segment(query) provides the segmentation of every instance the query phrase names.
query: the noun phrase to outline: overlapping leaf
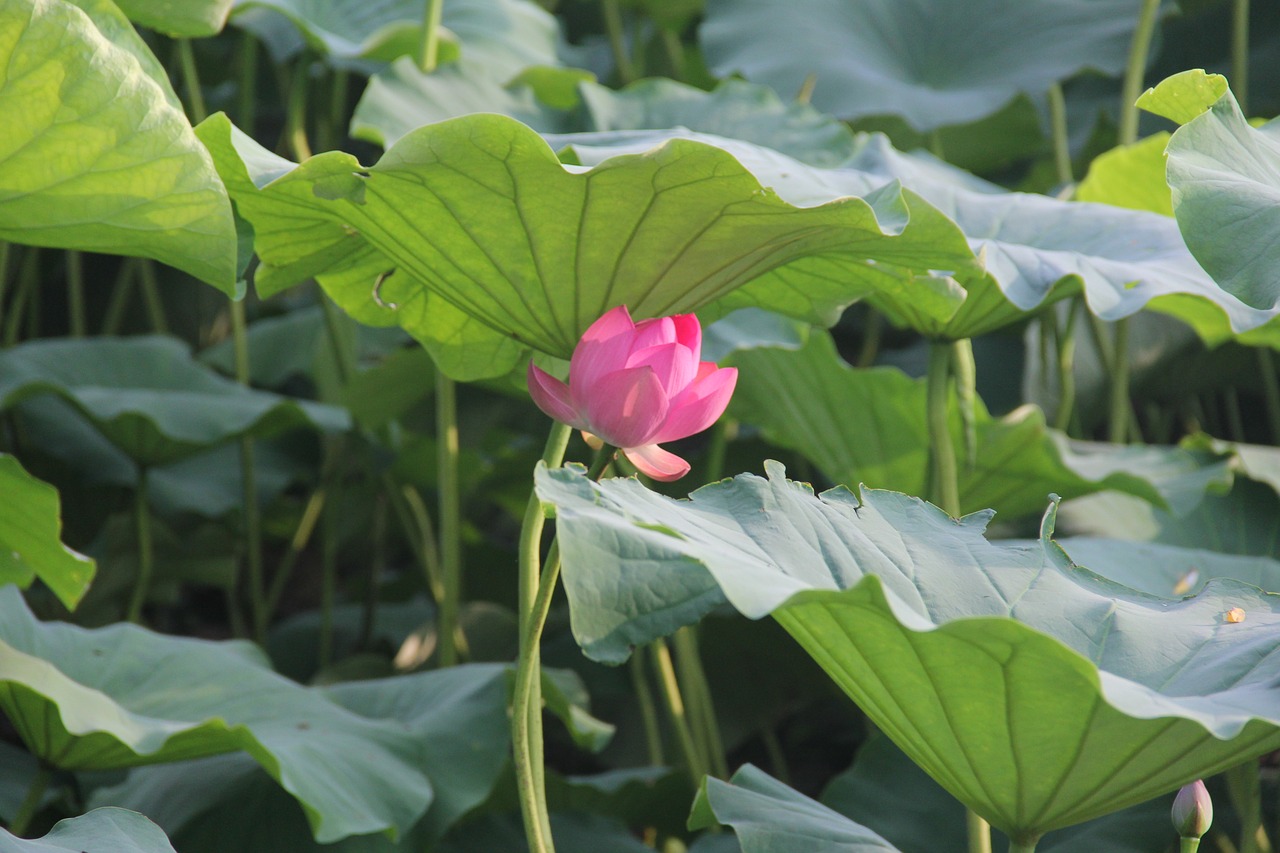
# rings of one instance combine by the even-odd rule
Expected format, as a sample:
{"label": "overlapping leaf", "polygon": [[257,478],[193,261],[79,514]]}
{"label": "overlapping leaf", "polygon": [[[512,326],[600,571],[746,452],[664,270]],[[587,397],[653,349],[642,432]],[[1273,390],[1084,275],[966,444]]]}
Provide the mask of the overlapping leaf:
{"label": "overlapping leaf", "polygon": [[993,114],[1020,93],[1039,96],[1051,85],[1088,68],[1116,75],[1123,69],[1140,8],[1139,0],[1098,0],[1086,4],[1064,0],[979,0],[963,3],[934,0],[867,0],[855,4],[834,0],[805,0],[784,5],[762,0],[710,0],[699,35],[711,69],[720,76],[738,73],[753,81],[768,84],[786,98],[796,94],[813,77],[813,104],[844,119],[885,115],[901,116],[913,127],[923,130],[965,123]]}
{"label": "overlapping leaf", "polygon": [[108,848],[114,853],[174,853],[173,847],[160,829],[143,815],[122,809],[104,808],[91,811],[81,816],[60,821],[43,838],[31,840],[20,839],[0,829],[0,853],[60,853],[67,850],[76,853]]}
{"label": "overlapping leaf", "polygon": [[419,768],[419,743],[401,725],[362,717],[274,673],[253,646],[167,637],[127,624],[89,631],[65,624],[36,622],[14,586],[0,590],[0,707],[28,748],[54,767],[77,770],[121,768],[245,750],[301,804],[317,840],[328,843],[350,835],[408,830],[432,799],[432,788]]}
{"label": "overlapping leaf", "polygon": [[[934,337],[971,337],[1003,327],[1081,288],[1091,311],[1103,319],[1116,320],[1148,307],[1183,319],[1211,344],[1239,335],[1254,343],[1280,344],[1280,324],[1272,322],[1280,311],[1253,309],[1215,285],[1188,251],[1174,223],[1164,216],[1102,204],[1068,202],[1035,194],[1011,193],[920,152],[905,154],[892,148],[881,135],[864,136],[855,155],[839,168],[819,169],[746,142],[673,130],[644,133],[572,135],[552,138],[556,146],[570,146],[577,160],[589,166],[621,154],[636,153],[673,138],[695,138],[727,150],[761,182],[795,205],[816,205],[847,195],[863,194],[894,180],[935,206],[961,228],[987,271],[986,277],[957,272],[953,279],[934,276],[906,289],[879,288],[869,298],[895,321]],[[759,286],[788,287],[795,267],[786,267],[758,278]]]}
{"label": "overlapping leaf", "polygon": [[[1134,804],[1280,746],[1280,651],[1273,640],[1280,625],[1280,603],[1251,585],[1214,579],[1199,595],[1179,602],[1148,596],[1075,566],[1051,539],[1053,510],[1046,517],[1042,539],[1030,545],[988,542],[983,535],[990,512],[955,520],[922,501],[897,493],[866,490],[860,500],[841,488],[816,497],[806,487],[785,480],[780,465],[768,463],[769,480],[749,475],[699,490],[686,503],[657,496],[633,481],[613,480],[596,485],[570,469],[537,472],[539,495],[555,507],[576,636],[590,656],[617,661],[636,644],[693,621],[725,598],[748,617],[772,614],[896,743],[950,792],[1012,837],[1024,840]],[[1248,614],[1242,623],[1226,618],[1234,607]]]}
{"label": "overlapping leaf", "polygon": [[180,3],[175,3],[170,0],[114,0],[120,8],[132,21],[175,37],[212,36],[223,30],[234,0],[184,0]]}
{"label": "overlapping leaf", "polygon": [[145,256],[177,267],[231,294],[235,292],[236,237],[229,200],[206,151],[193,134],[161,68],[122,13],[107,0],[81,2],[18,0],[0,6],[0,114],[9,117],[0,131],[0,239],[27,244]]}
{"label": "overlapping leaf", "polygon": [[200,367],[182,342],[166,337],[133,337],[116,339],[64,340],[50,339],[30,342],[0,353],[0,408],[8,408],[33,397],[50,394],[65,400],[113,444],[140,465],[168,464],[243,434],[268,435],[308,424],[324,430],[342,430],[351,424],[343,410],[246,388]]}
{"label": "overlapping leaf", "polygon": [[[972,269],[973,258],[951,221],[892,181],[813,207],[796,207],[767,190],[725,150],[705,143],[676,140],[636,156],[618,157],[588,169],[564,167],[537,133],[507,117],[475,115],[421,128],[394,145],[376,166],[366,168],[339,151],[317,156],[296,167],[266,153],[217,117],[200,128],[241,211],[253,224],[262,265],[256,284],[265,294],[314,274],[341,305],[359,319],[401,323],[414,334],[426,335],[427,299],[439,299],[513,342],[567,358],[586,327],[611,306],[626,303],[637,318],[685,312],[709,306],[722,310],[753,305],[820,322],[833,322],[840,308],[874,288],[914,289],[913,271]],[[790,271],[790,281],[771,281],[769,271]]]}
{"label": "overlapping leaf", "polygon": [[6,498],[5,512],[0,513],[0,584],[16,584],[26,588],[37,576],[72,610],[86,591],[94,573],[95,566],[92,560],[68,548],[60,542],[61,520],[57,490],[28,474],[16,458],[0,453],[0,494]]}
{"label": "overlapping leaf", "polygon": [[[817,465],[832,482],[892,489],[914,494],[925,493],[929,437],[926,419],[926,384],[889,367],[854,371],[839,358],[829,334],[814,332],[803,350],[752,349],[733,356],[741,371],[732,410],[742,419],[762,427],[772,442],[800,452]],[[1228,477],[1226,456],[1211,450],[1106,445],[1072,440],[1045,425],[1043,414],[1033,407],[1022,407],[999,420],[991,417],[979,400],[976,416],[977,453],[971,465],[965,460],[958,408],[951,411],[952,446],[957,447],[961,506],[964,512],[987,508],[1012,516],[1041,511],[1050,492],[1071,497],[1114,488],[1165,507],[1172,502],[1185,509],[1195,504],[1209,483]]]}

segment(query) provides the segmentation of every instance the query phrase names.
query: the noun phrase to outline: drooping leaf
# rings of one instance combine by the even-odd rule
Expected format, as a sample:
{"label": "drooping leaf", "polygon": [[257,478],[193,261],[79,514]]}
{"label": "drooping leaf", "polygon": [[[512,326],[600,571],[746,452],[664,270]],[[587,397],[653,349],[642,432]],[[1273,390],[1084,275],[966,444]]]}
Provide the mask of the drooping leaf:
{"label": "drooping leaf", "polygon": [[723,824],[733,826],[744,853],[898,853],[898,849],[877,834],[772,778],[749,763],[737,770],[728,782],[711,777],[705,779],[694,803],[689,828],[696,829]]}
{"label": "drooping leaf", "polygon": [[216,116],[200,128],[243,214],[253,223],[262,266],[254,283],[268,293],[313,274],[352,316],[401,323],[413,334],[425,337],[423,299],[441,297],[502,338],[567,358],[586,327],[610,307],[626,303],[637,318],[715,308],[762,307],[817,322],[833,323],[840,308],[874,287],[913,291],[913,270],[972,269],[973,258],[953,224],[890,180],[868,188],[865,197],[843,197],[817,207],[795,207],[767,190],[726,151],[700,142],[673,141],[638,156],[619,157],[588,170],[562,166],[538,134],[506,117],[481,114],[432,125],[405,136],[369,169],[339,151],[318,155],[296,168],[264,152]]}
{"label": "drooping leaf", "polygon": [[[328,0],[236,0],[231,23],[251,30],[266,42],[278,59],[298,50],[303,43],[329,57],[330,61],[343,66],[361,61],[384,64],[404,55],[415,55],[420,46],[425,7],[419,0],[370,0],[358,3],[335,3]],[[558,65],[560,37],[556,19],[531,0],[451,0],[442,7],[440,57],[447,62],[462,58],[497,78],[506,80],[531,65]],[[281,17],[292,26],[280,28]]]}
{"label": "drooping leaf", "polygon": [[0,829],[0,853],[61,853],[66,850],[75,853],[86,853],[91,850],[109,850],[113,853],[174,853],[174,849],[161,829],[144,816],[135,812],[114,808],[94,809],[81,816],[60,821],[41,839],[24,840]]}
{"label": "drooping leaf", "polygon": [[175,3],[170,0],[116,0],[118,7],[134,22],[174,37],[196,37],[217,35],[225,25],[234,0],[184,0],[180,3]]}
{"label": "drooping leaf", "polygon": [[244,750],[301,804],[317,840],[323,843],[358,834],[406,831],[432,800],[432,788],[419,769],[419,743],[397,724],[369,719],[349,712],[320,694],[273,673],[256,648],[244,643],[220,643],[163,636],[129,624],[89,631],[65,624],[36,622],[15,588],[0,588],[0,707],[29,750],[56,767],[75,770],[124,768]]}
{"label": "drooping leaf", "polygon": [[149,257],[179,268],[229,294],[235,294],[236,236],[227,194],[204,147],[197,141],[158,63],[119,10],[106,0],[80,2],[15,0],[0,7],[0,115],[10,116],[0,133],[0,239],[19,243]]}
{"label": "drooping leaf", "polygon": [[0,453],[0,493],[6,498],[6,509],[0,516],[0,584],[14,584],[26,588],[37,576],[53,591],[68,609],[73,609],[87,590],[96,568],[93,560],[70,549],[61,543],[61,516],[57,490],[28,474],[16,458]]}
{"label": "drooping leaf", "polygon": [[[768,480],[750,475],[700,489],[686,502],[660,497],[631,480],[590,481],[574,469],[538,470],[540,497],[554,506],[576,636],[589,656],[617,661],[635,644],[690,622],[724,599],[750,618],[772,614],[887,735],[949,792],[1012,837],[1022,841],[1135,804],[1280,746],[1280,651],[1274,642],[1280,603],[1252,586],[1228,579],[1213,580],[1197,596],[1175,603],[1151,597],[1074,566],[1052,539],[1053,509],[1034,545],[989,542],[983,534],[990,512],[954,520],[916,497],[865,489],[860,499],[840,488],[816,497],[805,486],[785,480],[781,466],[767,462]],[[1248,615],[1241,623],[1226,618],[1238,606]]]}
{"label": "drooping leaf", "polygon": [[[1011,324],[1082,288],[1090,311],[1106,320],[1120,319],[1148,307],[1180,318],[1212,345],[1236,335],[1255,343],[1280,344],[1280,323],[1271,323],[1280,311],[1253,309],[1217,286],[1193,259],[1176,227],[1167,217],[1105,205],[1064,201],[1041,195],[1009,192],[921,152],[899,153],[881,135],[864,136],[854,156],[838,169],[819,169],[745,142],[675,130],[573,135],[551,139],[556,146],[569,146],[577,161],[590,166],[617,155],[637,153],[674,138],[694,138],[727,150],[759,180],[793,205],[818,205],[849,195],[862,195],[895,180],[922,197],[961,227],[985,268],[986,276],[953,267],[953,277],[935,275],[895,289],[884,281],[866,297],[895,321],[931,337],[958,338],[976,336]],[[786,287],[791,266],[759,277],[758,286]]]}
{"label": "drooping leaf", "polygon": [[[1280,290],[1274,272],[1280,261],[1280,150],[1280,138],[1251,126],[1220,76],[1190,72],[1167,79],[1145,96],[1149,108],[1186,122],[1169,138],[1167,176],[1172,192],[1174,214],[1188,247],[1203,267],[1223,289],[1251,307],[1269,311],[1280,305]],[[1215,92],[1219,96],[1205,103]]]}
{"label": "drooping leaf", "polygon": [[[731,410],[742,420],[761,426],[771,442],[798,451],[816,464],[832,482],[855,486],[860,484],[917,494],[925,492],[929,435],[926,420],[926,383],[892,368],[852,369],[838,355],[829,333],[813,332],[802,350],[754,349],[735,354],[733,361],[741,370]],[[1042,412],[1027,405],[998,420],[990,416],[979,399],[976,414],[977,454],[971,465],[965,460],[959,409],[952,405],[950,427],[958,461],[961,508],[967,512],[991,507],[1005,517],[1041,511],[1050,492],[1070,497],[1114,488],[1163,506],[1172,501],[1188,509],[1210,483],[1227,477],[1227,455],[1218,452],[1140,446],[1128,447],[1074,441],[1046,426]],[[1177,479],[1178,488],[1166,488],[1166,481],[1195,470],[1201,473],[1199,494]]]}
{"label": "drooping leaf", "polygon": [[784,5],[762,0],[711,0],[698,34],[712,71],[722,77],[738,72],[750,80],[770,85],[784,97],[795,96],[813,75],[812,101],[819,108],[845,119],[896,114],[921,131],[965,123],[993,114],[1020,93],[1039,96],[1051,85],[1087,68],[1115,75],[1123,70],[1140,8],[1139,0],[1102,0],[1085,4],[1061,0],[979,0],[962,4],[932,0],[872,0],[855,4],[832,0],[808,0]]}
{"label": "drooping leaf", "polygon": [[141,466],[165,465],[244,434],[267,436],[306,425],[333,432],[348,428],[351,420],[343,410],[250,389],[210,372],[193,359],[187,347],[178,340],[153,335],[114,339],[48,339],[28,342],[0,353],[0,408],[8,408],[39,395],[53,394],[65,401],[122,451]]}

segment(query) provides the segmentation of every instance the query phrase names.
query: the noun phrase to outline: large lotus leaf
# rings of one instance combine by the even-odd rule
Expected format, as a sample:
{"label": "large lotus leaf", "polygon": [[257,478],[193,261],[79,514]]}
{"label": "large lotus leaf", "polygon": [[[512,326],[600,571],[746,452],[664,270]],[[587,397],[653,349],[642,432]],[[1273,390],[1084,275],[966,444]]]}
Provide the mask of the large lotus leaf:
{"label": "large lotus leaf", "polygon": [[352,135],[388,146],[418,126],[475,112],[495,112],[509,115],[542,132],[609,131],[679,127],[748,141],[771,148],[813,165],[836,166],[854,152],[854,136],[844,124],[804,103],[783,101],[767,87],[740,80],[725,80],[710,92],[665,78],[644,79],[616,91],[587,80],[577,83],[574,93],[575,109],[557,109],[539,99],[533,89],[516,81],[508,85],[479,73],[467,73],[461,63],[425,75],[411,60],[403,59],[371,78],[352,119]]}
{"label": "large lotus leaf", "polygon": [[87,590],[95,569],[94,561],[64,546],[61,541],[61,517],[57,489],[29,475],[16,458],[0,453],[0,493],[6,497],[6,509],[0,516],[0,585],[15,584],[26,588],[37,576],[53,591],[68,609],[73,609]]}
{"label": "large lotus leaf", "polygon": [[709,777],[705,779],[694,803],[689,828],[696,829],[723,824],[733,826],[744,853],[896,853],[898,849],[877,834],[774,779],[748,763],[737,770],[728,782]]}
{"label": "large lotus leaf", "polygon": [[350,428],[350,417],[340,409],[249,389],[209,371],[193,359],[182,341],[156,336],[88,340],[52,339],[29,342],[0,353],[0,410],[34,397],[51,393],[66,401],[117,447],[142,466],[164,465],[244,434],[269,435],[305,425],[332,431]]}
{"label": "large lotus leaf", "polygon": [[[984,537],[989,511],[956,520],[921,500],[897,493],[864,489],[860,500],[843,488],[815,496],[807,486],[787,481],[780,464],[769,462],[767,480],[749,474],[698,490],[685,502],[658,496],[631,479],[592,482],[575,469],[539,470],[536,477],[540,498],[554,506],[575,633],[589,656],[616,661],[638,643],[695,619],[724,598],[750,618],[772,614],[887,735],[952,794],[1014,839],[1026,842],[1052,829],[1074,824],[1141,802],[1280,746],[1280,600],[1238,580],[1215,579],[1196,596],[1177,602],[1142,594],[1074,565],[1052,540],[1053,509],[1046,515],[1041,539],[1032,545],[991,542]],[[1239,623],[1226,616],[1235,607],[1247,614]]]}
{"label": "large lotus leaf", "polygon": [[1088,172],[1075,190],[1075,198],[1080,201],[1096,202],[1172,216],[1173,212],[1171,194],[1165,178],[1166,169],[1164,151],[1170,134],[1162,132],[1144,138],[1133,144],[1116,148],[1099,155],[1090,164]]}
{"label": "large lotus leaf", "polygon": [[711,70],[721,77],[737,72],[751,80],[768,84],[785,96],[793,96],[813,74],[813,104],[844,119],[897,114],[920,130],[965,123],[993,114],[1020,93],[1039,96],[1053,84],[1088,68],[1115,75],[1123,70],[1141,4],[1138,0],[1099,0],[1083,3],[1066,0],[975,0],[960,4],[938,0],[867,0],[853,4],[836,0],[802,0],[784,5],[762,0],[709,0],[699,36]]}
{"label": "large lotus leaf", "polygon": [[109,849],[113,853],[174,853],[174,849],[161,829],[144,816],[135,812],[114,808],[94,809],[81,816],[60,821],[43,838],[31,840],[20,839],[0,829],[0,853],[61,853],[66,850],[76,853]]}
{"label": "large lotus leaf", "polygon": [[1196,593],[1211,579],[1217,577],[1230,578],[1249,583],[1269,592],[1280,592],[1280,560],[1259,556],[1225,554],[1201,548],[1189,548],[1152,542],[1139,542],[1108,538],[1086,537],[1066,537],[1058,541],[1072,560],[1112,580],[1153,595],[1174,598]]}
{"label": "large lotus leaf", "polygon": [[[236,0],[231,22],[250,29],[264,39],[278,58],[299,48],[298,39],[341,65],[364,60],[387,62],[404,55],[417,54],[426,7],[421,0],[364,0],[358,3],[323,0]],[[464,58],[498,79],[507,79],[530,66],[559,64],[560,33],[555,18],[531,0],[449,0],[442,8],[442,59]],[[293,27],[282,31],[270,18],[282,15]]]}
{"label": "large lotus leaf", "polygon": [[[831,482],[885,488],[916,494],[925,493],[929,440],[926,418],[927,387],[924,379],[913,379],[894,368],[853,369],[839,357],[829,333],[813,332],[802,350],[754,349],[735,354],[732,361],[741,370],[731,410],[737,417],[762,427],[768,440],[803,454],[818,466]],[[1191,508],[1210,483],[1228,478],[1226,451],[1110,445],[1070,440],[1063,434],[1046,426],[1041,410],[1026,405],[1001,418],[992,418],[979,399],[975,414],[977,452],[972,464],[966,463],[959,410],[952,405],[949,425],[958,459],[961,510],[992,508],[1005,517],[1041,511],[1050,492],[1072,497],[1112,488],[1160,505]],[[1200,472],[1199,491],[1177,474]]]}
{"label": "large lotus leaf", "polygon": [[[1172,134],[1167,147],[1167,178],[1172,191],[1174,215],[1191,252],[1220,286],[1249,305],[1266,311],[1280,305],[1280,288],[1274,274],[1280,258],[1280,137],[1251,127],[1229,90],[1224,91]],[[1147,98],[1158,104],[1178,97],[1191,101],[1213,80],[1191,72],[1164,80]]]}
{"label": "large lotus leaf", "polygon": [[150,257],[181,269],[233,295],[235,291],[236,235],[226,190],[177,103],[159,65],[120,11],[107,0],[81,2],[17,0],[0,9],[0,113],[8,117],[0,134],[0,239],[19,243]]}
{"label": "large lotus leaf", "polygon": [[[1091,312],[1112,321],[1148,307],[1181,318],[1212,344],[1239,334],[1254,343],[1280,343],[1280,323],[1268,325],[1280,311],[1253,309],[1215,285],[1189,253],[1174,222],[1163,216],[1101,204],[1064,201],[1040,195],[1009,192],[921,152],[900,153],[881,135],[864,135],[855,155],[839,168],[819,169],[747,142],[677,130],[663,131],[569,135],[551,139],[556,147],[569,146],[577,161],[589,166],[620,154],[637,153],[674,138],[693,138],[726,149],[760,181],[793,205],[820,205],[848,195],[862,195],[893,180],[919,195],[959,225],[989,274],[981,277],[956,272],[950,314],[921,316],[919,286],[896,294],[884,288],[872,294],[872,301],[892,318],[932,337],[969,338],[1005,326],[1082,287]],[[758,278],[758,286],[784,287],[794,267],[786,267]],[[935,284],[935,299],[946,296],[944,282]]]}
{"label": "large lotus leaf", "polygon": [[116,4],[133,21],[173,37],[195,37],[216,35],[223,29],[234,0],[184,0],[180,4],[169,0],[115,0]]}
{"label": "large lotus leaf", "polygon": [[102,770],[173,761],[244,750],[301,803],[317,840],[328,843],[353,834],[404,831],[422,814],[432,797],[432,787],[419,769],[420,745],[400,724],[370,719],[346,710],[320,694],[274,673],[254,646],[164,636],[129,624],[94,630],[36,620],[14,587],[0,588],[0,707],[27,747],[52,766],[72,770]]}
{"label": "large lotus leaf", "polygon": [[[254,225],[257,251],[263,260],[255,284],[266,293],[315,274],[338,303],[362,320],[375,313],[420,335],[415,318],[425,313],[421,302],[430,293],[519,344],[567,358],[588,325],[611,307],[625,303],[638,318],[693,311],[715,302],[721,310],[754,305],[817,322],[832,323],[842,307],[874,287],[914,292],[913,271],[973,269],[974,259],[954,224],[892,181],[869,187],[865,198],[845,196],[814,207],[795,207],[767,190],[726,151],[700,142],[675,140],[636,156],[617,157],[590,169],[563,166],[537,133],[507,117],[482,113],[424,127],[403,138],[373,167],[365,168],[341,151],[319,155],[296,167],[266,153],[220,118],[201,127],[242,214]],[[769,271],[789,272],[787,282],[767,281]]]}
{"label": "large lotus leaf", "polygon": [[[859,748],[854,765],[829,783],[820,797],[824,805],[880,834],[905,853],[964,853],[968,850],[964,807],[906,757],[890,740],[876,732]],[[1077,853],[1082,850],[1104,850],[1108,853],[1166,853],[1172,836],[1169,821],[1170,798],[1164,797],[1081,824],[1047,834],[1035,847],[1045,853]],[[997,840],[994,849],[1003,849]]]}

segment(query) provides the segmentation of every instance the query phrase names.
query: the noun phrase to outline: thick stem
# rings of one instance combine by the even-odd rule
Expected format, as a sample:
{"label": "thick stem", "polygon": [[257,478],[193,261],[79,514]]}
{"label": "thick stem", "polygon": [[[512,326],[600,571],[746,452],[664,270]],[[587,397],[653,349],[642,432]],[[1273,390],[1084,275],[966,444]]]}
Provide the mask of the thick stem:
{"label": "thick stem", "polygon": [[1118,135],[1119,145],[1130,145],[1138,140],[1138,121],[1140,112],[1135,103],[1142,91],[1149,50],[1157,22],[1160,0],[1143,0],[1136,29],[1131,44],[1122,87]]}
{"label": "thick stem", "polygon": [[[1009,848],[1009,853],[1034,853],[1038,839],[1022,840],[1011,840]],[[988,845],[987,849],[989,852],[990,848]]]}
{"label": "thick stem", "polygon": [[10,822],[8,828],[10,834],[20,837],[26,832],[32,819],[36,813],[52,778],[53,768],[41,762],[16,813]]}
{"label": "thick stem", "polygon": [[963,436],[965,470],[970,471],[977,462],[977,439],[976,416],[977,401],[976,380],[976,366],[971,339],[965,338],[952,342],[952,371],[954,378]]}
{"label": "thick stem", "polygon": [[620,80],[624,84],[632,82],[636,79],[635,69],[627,49],[621,10],[618,0],[602,0],[602,10],[608,39]]}
{"label": "thick stem", "polygon": [[1129,318],[1124,318],[1115,322],[1114,327],[1113,362],[1111,366],[1109,433],[1109,440],[1116,443],[1127,443],[1129,436],[1129,419],[1131,408],[1129,396]]}
{"label": "thick stem", "polygon": [[237,101],[236,116],[237,124],[244,133],[252,137],[256,134],[256,126],[258,57],[256,38],[250,31],[246,30],[241,33],[237,62]]}
{"label": "thick stem", "polygon": [[456,635],[462,573],[460,496],[459,489],[459,446],[456,399],[456,384],[437,367],[435,388],[436,404],[437,475],[438,500],[440,509],[440,539],[443,595],[438,612],[439,661],[441,666],[451,666],[457,663]]}
{"label": "thick stem", "polygon": [[697,637],[696,626],[683,626],[673,636],[677,672],[688,701],[693,734],[698,742],[702,755],[706,757],[710,773],[720,779],[728,779],[728,768],[710,687],[701,660]]}
{"label": "thick stem", "polygon": [[418,58],[418,65],[424,73],[432,73],[438,66],[438,54],[439,32],[442,16],[443,0],[425,0],[423,23]]}
{"label": "thick stem", "polygon": [[[968,853],[992,853],[990,826],[986,820],[971,810],[966,809],[967,849]],[[1018,842],[1012,841],[1008,853],[1033,853],[1035,842],[1031,842],[1030,846],[1018,846]]]}
{"label": "thick stem", "polygon": [[704,776],[708,775],[708,760],[693,735],[683,695],[676,677],[669,649],[664,639],[660,638],[650,644],[654,661],[655,670],[669,719],[675,732],[685,764],[695,788],[701,785]]}
{"label": "thick stem", "polygon": [[148,593],[153,572],[153,549],[148,502],[148,471],[146,466],[139,465],[135,491],[134,510],[138,552],[138,573],[127,613],[127,621],[140,624],[142,612]]}
{"label": "thick stem", "polygon": [[77,251],[71,250],[66,253],[66,272],[67,294],[69,313],[69,330],[72,338],[82,338],[86,333],[86,317],[83,272],[82,254]]}
{"label": "thick stem", "polygon": [[1054,82],[1047,91],[1050,116],[1051,138],[1058,183],[1068,187],[1074,180],[1070,151],[1065,101],[1061,85]]}
{"label": "thick stem", "polygon": [[949,425],[948,404],[951,382],[952,344],[946,341],[930,341],[927,381],[927,421],[930,439],[929,457],[930,461],[931,501],[952,516],[960,516],[957,464]]}
{"label": "thick stem", "polygon": [[1233,5],[1231,45],[1231,89],[1244,115],[1248,116],[1248,70],[1249,48],[1249,26],[1250,4],[1249,0],[1234,0]]}
{"label": "thick stem", "polygon": [[195,61],[190,39],[184,38],[179,38],[176,45],[186,93],[191,123],[198,124],[207,117],[207,110],[201,89]]}

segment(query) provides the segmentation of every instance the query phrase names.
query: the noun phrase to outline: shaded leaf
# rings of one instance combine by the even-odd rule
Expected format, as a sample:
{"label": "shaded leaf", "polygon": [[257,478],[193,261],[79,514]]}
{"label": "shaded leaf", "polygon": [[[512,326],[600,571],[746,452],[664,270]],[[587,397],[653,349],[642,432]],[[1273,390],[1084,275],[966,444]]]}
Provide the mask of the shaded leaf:
{"label": "shaded leaf", "polygon": [[109,848],[112,853],[173,853],[173,848],[161,830],[143,815],[117,808],[94,809],[81,816],[60,821],[42,839],[30,840],[19,839],[0,829],[0,853],[51,853],[55,851],[72,851],[78,853]]}
{"label": "shaded leaf", "polygon": [[273,673],[254,647],[241,643],[219,643],[161,636],[129,624],[89,631],[65,624],[37,622],[13,587],[0,589],[0,706],[27,747],[43,760],[65,770],[113,769],[244,750],[301,803],[318,841],[329,842],[354,834],[405,831],[430,803],[433,790],[417,768],[419,744],[398,725],[354,715],[317,693]]}
{"label": "shaded leaf", "polygon": [[6,509],[0,516],[0,584],[14,584],[26,588],[38,576],[68,609],[73,609],[87,590],[95,571],[94,561],[70,549],[61,543],[61,514],[57,490],[27,473],[15,457],[0,453],[0,493],[6,498]]}
{"label": "shaded leaf", "polygon": [[173,37],[195,37],[216,35],[224,28],[234,0],[184,0],[180,4],[169,0],[116,0],[118,6],[133,21]]}
{"label": "shaded leaf", "polygon": [[[1074,566],[1050,537],[1053,508],[1035,545],[988,542],[983,535],[990,512],[976,513],[958,521],[916,498],[892,492],[832,490],[821,495],[784,479],[781,465],[766,463],[769,479],[746,475],[696,491],[688,502],[659,497],[629,479],[594,484],[572,469],[537,471],[541,499],[554,504],[576,636],[589,656],[616,662],[634,645],[694,620],[725,598],[749,618],[772,614],[895,743],[957,798],[1015,839],[1029,839],[1151,798],[1280,746],[1280,651],[1274,642],[1280,602],[1251,586],[1227,579],[1212,580],[1199,595],[1176,603],[1151,597]],[[1237,606],[1249,616],[1235,624],[1223,616]]]}
{"label": "shaded leaf", "polygon": [[0,239],[26,244],[150,257],[179,268],[231,295],[235,294],[236,236],[228,197],[204,147],[197,141],[157,62],[123,16],[108,0],[88,0],[78,5],[63,1],[15,0],[0,8],[0,66],[7,70],[0,82],[0,113],[11,117],[0,134]]}

